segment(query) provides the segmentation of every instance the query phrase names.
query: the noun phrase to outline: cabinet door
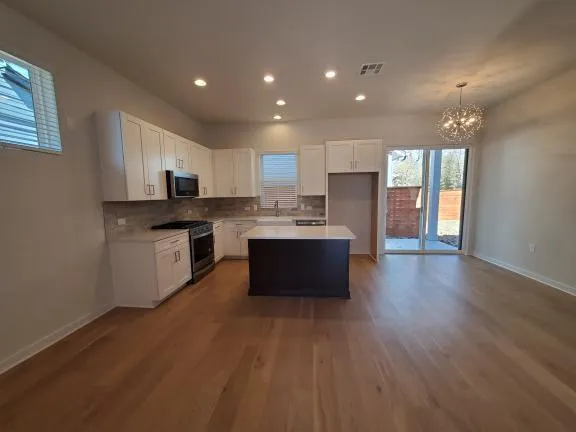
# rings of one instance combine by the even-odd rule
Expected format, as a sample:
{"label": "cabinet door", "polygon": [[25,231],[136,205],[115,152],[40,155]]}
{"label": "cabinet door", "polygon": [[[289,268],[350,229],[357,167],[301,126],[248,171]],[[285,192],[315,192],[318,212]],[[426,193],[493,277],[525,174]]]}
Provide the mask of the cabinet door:
{"label": "cabinet door", "polygon": [[235,189],[234,178],[234,150],[213,150],[214,166],[215,197],[233,197]]}
{"label": "cabinet door", "polygon": [[158,298],[161,299],[168,295],[177,288],[174,276],[174,265],[176,261],[175,247],[158,253],[156,255],[156,273],[158,293]]}
{"label": "cabinet door", "polygon": [[131,201],[134,200],[149,200],[149,190],[146,171],[143,145],[144,123],[138,119],[132,117],[121,113],[122,140],[127,193],[127,199]]}
{"label": "cabinet door", "polygon": [[177,167],[178,163],[176,159],[176,150],[177,136],[166,131],[163,132],[164,156],[164,165],[166,170],[177,171],[181,170]]}
{"label": "cabinet door", "polygon": [[234,151],[234,163],[235,187],[236,187],[234,196],[243,197],[251,197],[255,196],[255,152],[251,149],[242,149]]}
{"label": "cabinet door", "polygon": [[326,195],[326,173],[325,162],[326,164],[325,150],[325,146],[302,146],[300,149],[300,195],[305,196],[322,195]]}
{"label": "cabinet door", "polygon": [[354,145],[354,164],[356,172],[378,172],[381,167],[381,140],[364,140],[360,141],[356,141]]}
{"label": "cabinet door", "polygon": [[[248,240],[246,239],[239,238],[240,242],[240,256],[244,257],[248,257],[249,253],[248,246]],[[237,225],[236,228],[239,232],[239,237],[243,234],[256,226],[256,224],[254,223],[242,223],[244,224]]]}
{"label": "cabinet door", "polygon": [[148,199],[155,200],[160,200],[167,199],[166,177],[163,165],[163,159],[164,157],[162,139],[162,129],[149,124],[145,124],[144,135],[144,146],[146,158],[146,170],[151,192]]}
{"label": "cabinet door", "polygon": [[327,171],[330,173],[339,173],[354,172],[354,141],[335,141],[333,142],[327,142],[326,146],[327,162]]}
{"label": "cabinet door", "polygon": [[201,158],[203,166],[202,172],[203,178],[202,183],[205,189],[205,197],[214,197],[214,184],[213,165],[213,161],[212,150],[202,147],[201,154]]}
{"label": "cabinet door", "polygon": [[178,137],[176,144],[176,154],[177,170],[184,172],[191,173],[191,165],[190,167],[191,160],[190,151],[191,143],[183,138]]}
{"label": "cabinet door", "polygon": [[224,233],[223,226],[219,226],[214,228],[214,245],[215,243],[214,250],[215,260],[218,261],[224,256]]}
{"label": "cabinet door", "polygon": [[173,273],[174,283],[175,289],[182,286],[186,283],[191,280],[192,276],[191,262],[190,251],[190,247],[188,243],[176,247],[175,250],[176,258],[174,264],[174,269]]}
{"label": "cabinet door", "polygon": [[226,223],[224,229],[224,236],[225,234],[224,243],[224,256],[240,256],[241,252],[240,248],[240,244],[239,233],[234,223]]}
{"label": "cabinet door", "polygon": [[191,172],[198,174],[199,178],[200,197],[209,197],[213,196],[213,180],[212,157],[212,151],[202,146],[196,144],[193,147],[192,155],[193,159],[193,171]]}

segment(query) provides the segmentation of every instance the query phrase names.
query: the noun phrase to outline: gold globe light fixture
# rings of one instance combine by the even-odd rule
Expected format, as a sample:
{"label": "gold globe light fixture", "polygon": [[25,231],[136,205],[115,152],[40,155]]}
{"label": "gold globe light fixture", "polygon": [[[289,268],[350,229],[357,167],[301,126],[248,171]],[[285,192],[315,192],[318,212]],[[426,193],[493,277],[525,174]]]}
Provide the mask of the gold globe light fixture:
{"label": "gold globe light fixture", "polygon": [[446,143],[453,143],[460,144],[465,143],[475,136],[482,127],[484,123],[484,109],[476,104],[462,105],[462,94],[463,88],[469,83],[465,82],[461,82],[455,86],[460,89],[460,101],[458,106],[453,106],[445,109],[440,120],[437,124],[438,133]]}

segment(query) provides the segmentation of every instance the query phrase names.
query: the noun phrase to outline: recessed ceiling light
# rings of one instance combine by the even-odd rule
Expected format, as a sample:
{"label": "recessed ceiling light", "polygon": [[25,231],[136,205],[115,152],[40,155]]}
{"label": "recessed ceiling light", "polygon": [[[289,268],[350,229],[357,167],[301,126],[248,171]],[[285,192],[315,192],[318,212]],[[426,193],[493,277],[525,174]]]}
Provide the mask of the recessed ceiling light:
{"label": "recessed ceiling light", "polygon": [[275,80],[274,76],[273,76],[269,74],[268,74],[263,77],[265,78],[263,78],[266,83],[271,83]]}
{"label": "recessed ceiling light", "polygon": [[337,72],[333,70],[329,70],[325,72],[325,77],[328,79],[332,79],[336,77]]}
{"label": "recessed ceiling light", "polygon": [[203,87],[207,86],[207,82],[203,79],[201,78],[197,78],[194,82],[195,85],[199,87]]}
{"label": "recessed ceiling light", "polygon": [[282,106],[286,105],[286,101],[282,99],[278,99],[280,100],[277,100],[276,105],[281,106]]}
{"label": "recessed ceiling light", "polygon": [[358,94],[355,98],[356,101],[364,101],[366,98],[367,97],[363,94]]}
{"label": "recessed ceiling light", "polygon": [[275,114],[273,117],[274,120],[281,120],[282,118],[282,116],[278,114]]}

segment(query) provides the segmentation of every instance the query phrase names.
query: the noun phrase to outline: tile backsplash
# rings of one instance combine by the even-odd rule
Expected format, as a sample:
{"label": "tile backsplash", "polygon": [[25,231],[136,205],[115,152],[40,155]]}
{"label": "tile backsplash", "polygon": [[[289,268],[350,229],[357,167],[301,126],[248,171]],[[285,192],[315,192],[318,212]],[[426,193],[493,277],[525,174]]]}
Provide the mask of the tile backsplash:
{"label": "tile backsplash", "polygon": [[[275,215],[275,209],[261,209],[259,196],[254,198],[230,198],[188,199],[153,201],[121,202],[103,202],[103,210],[106,235],[110,238],[129,232],[147,229],[153,225],[177,220],[198,219],[217,217],[239,217],[270,216]],[[284,216],[298,216],[321,217],[325,216],[325,196],[310,197],[301,195],[298,199],[298,209],[280,209],[280,214]],[[125,225],[118,225],[118,219],[125,219]],[[299,210],[303,204],[306,210]],[[255,205],[257,206],[257,210],[253,211]]]}

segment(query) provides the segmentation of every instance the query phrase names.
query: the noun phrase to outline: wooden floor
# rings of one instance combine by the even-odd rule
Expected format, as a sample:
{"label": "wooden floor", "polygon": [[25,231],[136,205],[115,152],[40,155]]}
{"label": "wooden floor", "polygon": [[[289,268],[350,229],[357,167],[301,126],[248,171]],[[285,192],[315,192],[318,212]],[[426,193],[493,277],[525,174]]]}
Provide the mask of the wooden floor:
{"label": "wooden floor", "polygon": [[453,256],[399,256],[389,256],[378,266],[366,258],[351,258],[351,300],[266,298],[247,297],[247,262],[225,261],[200,284],[186,289],[153,311],[123,309],[113,311],[0,378],[0,431],[267,431],[491,431],[576,431],[576,298],[472,258]]}

